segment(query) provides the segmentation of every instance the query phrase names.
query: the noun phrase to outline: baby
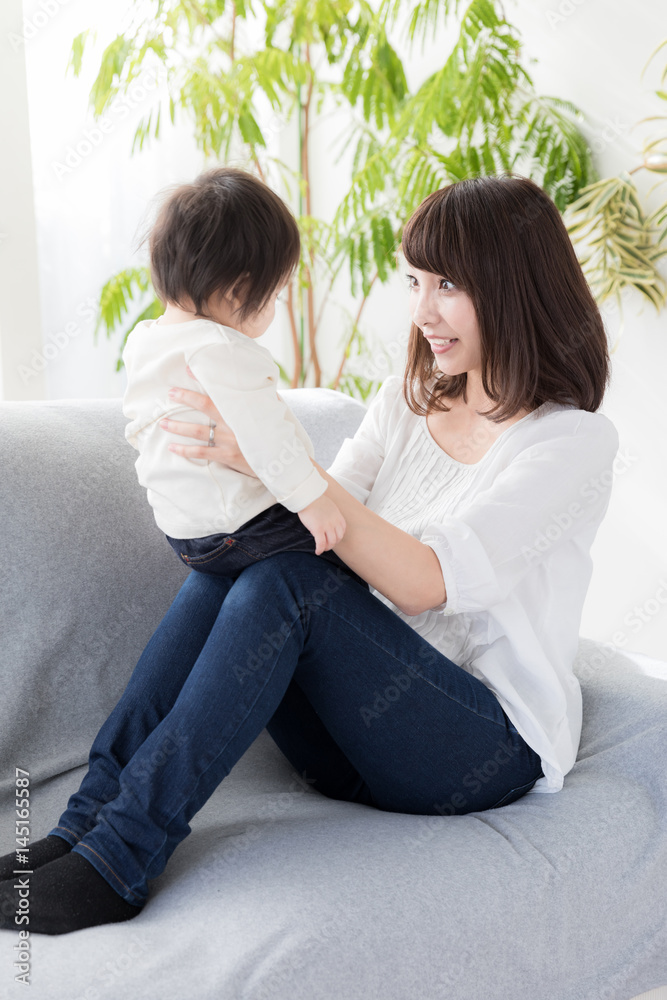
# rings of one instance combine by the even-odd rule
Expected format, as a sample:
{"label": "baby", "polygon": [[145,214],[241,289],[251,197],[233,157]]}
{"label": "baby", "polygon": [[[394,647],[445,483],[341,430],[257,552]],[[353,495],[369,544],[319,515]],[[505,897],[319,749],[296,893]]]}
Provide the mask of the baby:
{"label": "baby", "polygon": [[[140,321],[128,338],[123,354],[128,380],[123,403],[127,439],[139,452],[135,467],[153,510],[156,523],[185,564],[200,572],[234,576],[259,559],[283,551],[310,551],[343,565],[330,549],[343,538],[346,526],[339,508],[325,494],[328,484],[311,461],[315,453],[307,433],[277,393],[279,370],[270,353],[256,342],[274,318],[276,298],[299,261],[300,241],[296,221],[280,198],[262,182],[242,170],[224,167],[208,171],[169,194],[149,235],[152,283],[166,310],[159,319]],[[171,385],[207,393],[236,437],[241,451],[258,479],[211,461],[186,459],[169,450],[169,442],[177,439],[161,428],[160,421],[166,417],[206,422],[203,413],[172,403],[167,394]],[[209,444],[213,445],[215,425],[210,421]]]}

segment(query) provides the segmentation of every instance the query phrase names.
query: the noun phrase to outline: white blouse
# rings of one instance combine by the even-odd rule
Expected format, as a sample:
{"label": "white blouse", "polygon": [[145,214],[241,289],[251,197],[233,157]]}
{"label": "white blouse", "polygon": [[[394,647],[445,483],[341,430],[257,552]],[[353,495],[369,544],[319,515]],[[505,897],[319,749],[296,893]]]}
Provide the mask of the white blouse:
{"label": "white blouse", "polygon": [[425,419],[411,412],[402,395],[403,378],[392,376],[386,379],[353,438],[346,438],[328,473],[366,506],[433,549],[441,565],[447,596],[445,603],[414,617],[406,615],[375,589],[371,591],[437,649],[490,688],[522,737],[541,758],[544,775],[530,791],[557,792],[575,761],[581,733],[582,695],[573,670],[583,605],[592,573],[591,546],[608,506],[619,438],[614,424],[604,415],[549,401],[503,430],[477,464],[464,464],[450,457],[432,438]]}

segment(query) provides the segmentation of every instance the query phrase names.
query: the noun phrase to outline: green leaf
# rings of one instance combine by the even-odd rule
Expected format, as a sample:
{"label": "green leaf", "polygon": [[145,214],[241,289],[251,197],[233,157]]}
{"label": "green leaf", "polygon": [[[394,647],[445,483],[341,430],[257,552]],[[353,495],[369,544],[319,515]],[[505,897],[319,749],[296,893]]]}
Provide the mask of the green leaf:
{"label": "green leaf", "polygon": [[80,75],[86,42],[90,34],[90,29],[87,29],[76,36],[72,43],[72,47],[68,64],[67,69],[71,71],[76,78]]}
{"label": "green leaf", "polygon": [[251,146],[266,146],[264,137],[253,115],[248,111],[242,111],[238,117],[238,124],[243,140]]}
{"label": "green leaf", "polygon": [[103,54],[100,69],[91,89],[90,96],[95,115],[99,117],[119,91],[119,86],[127,62],[133,47],[132,40],[122,35],[118,35],[106,48]]}
{"label": "green leaf", "polygon": [[107,337],[111,336],[123,321],[136,294],[147,292],[150,286],[150,273],[146,267],[135,267],[123,270],[112,276],[103,286],[100,294],[98,319],[94,331],[94,336],[96,340],[100,327],[104,326]]}
{"label": "green leaf", "polygon": [[150,319],[155,319],[162,315],[164,311],[164,307],[158,298],[154,298],[134,319],[124,330],[116,363],[116,371],[121,371],[124,366],[122,358],[122,353],[129,335],[138,323]]}

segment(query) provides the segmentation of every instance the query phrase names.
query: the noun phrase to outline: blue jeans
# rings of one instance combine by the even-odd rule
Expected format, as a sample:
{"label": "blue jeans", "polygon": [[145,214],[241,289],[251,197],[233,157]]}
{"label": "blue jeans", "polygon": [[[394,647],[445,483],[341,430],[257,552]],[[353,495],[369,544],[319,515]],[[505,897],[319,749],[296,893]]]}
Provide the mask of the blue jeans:
{"label": "blue jeans", "polygon": [[126,901],[141,907],[148,896],[148,881],[162,873],[171,854],[190,831],[189,822],[265,727],[293,766],[321,794],[383,810],[415,814],[453,815],[503,806],[525,794],[542,774],[539,756],[524,742],[492,693],[482,682],[441,654],[350,574],[311,553],[289,552],[258,561],[235,579],[191,573],[142,655],[121,698],[93,742],[87,773],[52,833],[70,842]]}

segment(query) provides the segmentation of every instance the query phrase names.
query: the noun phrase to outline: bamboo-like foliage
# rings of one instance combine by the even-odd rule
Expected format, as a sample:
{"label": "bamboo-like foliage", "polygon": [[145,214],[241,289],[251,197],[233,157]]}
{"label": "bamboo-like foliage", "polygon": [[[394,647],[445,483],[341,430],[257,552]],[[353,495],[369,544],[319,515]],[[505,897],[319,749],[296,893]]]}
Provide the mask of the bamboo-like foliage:
{"label": "bamboo-like foliage", "polygon": [[[667,201],[648,215],[644,210],[631,174],[643,169],[661,174],[667,174],[667,129],[663,128],[662,134],[644,143],[642,164],[616,177],[600,180],[584,188],[565,213],[565,223],[578,251],[579,260],[599,304],[614,297],[622,315],[621,293],[627,288],[633,288],[647,298],[658,312],[667,304],[667,283],[659,268],[659,262],[667,253]],[[667,38],[657,46],[644,67],[644,72],[656,54],[667,45]],[[667,115],[649,117],[641,120],[667,122]],[[667,100],[667,92],[659,88],[656,93],[661,100]],[[667,76],[667,64],[661,75],[661,86]]]}
{"label": "bamboo-like foliage", "polygon": [[[299,198],[297,216],[302,236],[302,262],[287,301],[293,353],[291,364],[281,368],[290,385],[322,384],[317,335],[340,278],[348,271],[356,302],[341,340],[341,362],[329,384],[363,397],[374,389],[374,381],[355,371],[365,351],[361,319],[371,288],[392,276],[403,222],[429,192],[460,178],[515,170],[540,182],[562,211],[597,179],[588,146],[577,128],[582,116],[571,103],[536,94],[530,76],[521,63],[521,38],[494,0],[383,0],[374,4],[356,0],[136,0],[133,24],[104,50],[90,96],[95,115],[101,115],[116,97],[124,94],[144,69],[159,69],[165,82],[162,102],[145,115],[135,132],[132,150],[139,153],[167,124],[186,117],[207,163],[242,160],[261,177]],[[313,121],[333,109],[344,110],[347,126],[336,145],[336,156],[351,151],[353,181],[330,220],[316,218],[312,209],[314,187],[309,154]],[[111,336],[126,335],[138,319],[158,313],[145,270],[132,268],[112,277],[101,292],[99,325]],[[439,69],[411,92],[396,46],[401,25],[407,25],[407,47],[423,44],[454,14],[459,34]],[[266,111],[285,121],[298,115],[301,137],[301,158],[296,173],[269,152]],[[90,41],[85,33],[74,40],[70,65],[78,73]],[[249,43],[252,32],[260,43]]]}
{"label": "bamboo-like foliage", "polygon": [[[157,318],[163,311],[162,303],[153,295],[148,293],[152,291],[149,270],[145,267],[126,268],[110,278],[103,287],[100,296],[98,318],[94,332],[95,340],[102,325],[108,336],[114,334],[118,328],[122,328],[135,295],[139,295],[140,299],[148,298],[148,304],[134,317],[133,326],[143,320]],[[116,371],[122,368],[122,361],[119,355],[116,364]],[[126,330],[123,340],[124,344],[130,330]]]}
{"label": "bamboo-like foliage", "polygon": [[657,267],[657,263],[667,252],[667,246],[659,245],[665,234],[665,230],[656,240],[656,228],[667,214],[667,205],[651,215],[645,214],[630,175],[626,172],[621,177],[605,179],[589,186],[568,209],[568,232],[581,246],[579,258],[595,297],[600,303],[614,295],[620,310],[622,289],[630,285],[646,296],[658,310],[665,304],[665,282]]}

